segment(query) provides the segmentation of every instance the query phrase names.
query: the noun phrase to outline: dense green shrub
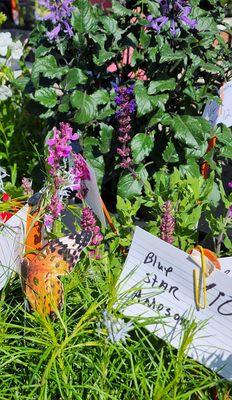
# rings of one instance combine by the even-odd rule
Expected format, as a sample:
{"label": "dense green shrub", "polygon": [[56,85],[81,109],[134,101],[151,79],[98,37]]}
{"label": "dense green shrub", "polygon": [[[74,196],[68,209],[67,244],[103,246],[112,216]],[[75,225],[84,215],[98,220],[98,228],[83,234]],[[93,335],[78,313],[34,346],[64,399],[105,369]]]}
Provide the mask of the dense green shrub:
{"label": "dense green shrub", "polygon": [[[191,20],[196,19],[197,23],[192,29],[177,16],[176,34],[171,33],[169,21],[158,32],[149,27],[147,16],[151,15],[155,18],[161,16],[161,9],[157,1],[144,0],[136,2],[130,1],[125,2],[113,1],[112,9],[106,14],[101,10],[93,6],[86,0],[75,1],[75,9],[72,14],[71,23],[73,31],[73,37],[61,31],[57,39],[49,40],[47,34],[52,28],[50,21],[39,22],[31,38],[31,42],[35,49],[35,60],[31,75],[31,107],[37,105],[37,111],[50,127],[61,121],[68,121],[82,133],[84,150],[86,156],[96,171],[104,193],[111,193],[112,202],[116,193],[123,197],[131,198],[141,194],[144,182],[156,171],[165,166],[169,172],[173,167],[191,165],[190,160],[194,160],[200,165],[206,154],[208,139],[214,135],[210,124],[200,117],[207,101],[215,97],[218,89],[228,75],[230,51],[219,35],[217,24],[222,22],[223,9],[217,2],[211,1],[211,12],[200,9],[198,0],[192,0]],[[129,170],[118,167],[120,157],[116,152],[118,145],[118,122],[115,114],[116,108],[114,83],[121,87],[133,85],[137,111],[131,117],[132,128],[130,134],[132,138],[130,145],[132,153],[134,175]],[[216,150],[217,157],[223,144],[222,139]],[[213,160],[212,152],[207,157],[208,161]],[[133,56],[129,55],[129,48],[133,48]],[[211,167],[216,169],[216,165],[211,161]],[[140,79],[145,73],[147,80]],[[231,149],[227,157],[231,157],[232,153]]]}

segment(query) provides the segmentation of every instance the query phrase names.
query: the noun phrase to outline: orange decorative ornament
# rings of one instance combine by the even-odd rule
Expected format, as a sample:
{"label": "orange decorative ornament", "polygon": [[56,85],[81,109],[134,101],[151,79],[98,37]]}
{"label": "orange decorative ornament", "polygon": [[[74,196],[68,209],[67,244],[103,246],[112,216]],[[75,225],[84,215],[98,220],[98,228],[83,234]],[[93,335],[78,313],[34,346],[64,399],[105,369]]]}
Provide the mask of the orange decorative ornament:
{"label": "orange decorative ornament", "polygon": [[33,257],[27,258],[25,257],[22,263],[22,271],[23,289],[27,299],[32,309],[43,316],[51,315],[55,315],[61,307],[63,303],[63,287],[62,283],[59,279],[59,277],[69,274],[79,259],[81,251],[90,243],[92,237],[92,233],[88,231],[81,231],[75,235],[67,236],[53,241],[49,243],[37,254]]}

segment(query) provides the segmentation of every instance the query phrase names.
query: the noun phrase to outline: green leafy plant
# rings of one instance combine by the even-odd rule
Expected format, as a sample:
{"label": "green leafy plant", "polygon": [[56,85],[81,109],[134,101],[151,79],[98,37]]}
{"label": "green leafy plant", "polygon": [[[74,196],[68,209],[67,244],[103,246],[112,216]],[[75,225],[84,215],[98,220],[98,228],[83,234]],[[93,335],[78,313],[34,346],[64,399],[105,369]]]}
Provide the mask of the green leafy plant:
{"label": "green leafy plant", "polygon": [[[212,126],[200,116],[207,101],[216,98],[218,88],[229,75],[230,57],[229,47],[221,38],[217,26],[223,19],[223,8],[211,0],[210,12],[201,8],[198,0],[191,1],[192,10],[188,17],[190,22],[183,23],[180,12],[175,19],[175,35],[172,30],[171,18],[159,29],[153,29],[148,19],[155,21],[162,15],[162,9],[157,2],[148,0],[139,1],[135,4],[131,0],[124,3],[114,0],[111,8],[107,14],[85,0],[80,0],[73,3],[72,16],[66,17],[73,34],[68,34],[61,31],[51,38],[53,26],[50,20],[39,23],[31,38],[31,44],[35,49],[35,61],[31,74],[30,107],[34,106],[39,114],[51,127],[59,121],[67,121],[82,131],[84,151],[90,163],[96,170],[99,184],[104,193],[111,193],[110,204],[114,206],[116,193],[122,197],[131,198],[141,195],[146,180],[150,178],[154,172],[165,166],[170,171],[181,164],[188,164],[190,160],[194,160],[200,165],[206,157],[208,141],[213,135]],[[118,89],[133,87],[133,94],[135,101],[135,111],[131,116],[131,126],[128,144],[133,172],[128,167],[119,167],[120,162],[119,123],[116,112],[121,108],[115,104]]]}
{"label": "green leafy plant", "polygon": [[40,132],[42,126],[38,119],[32,116],[26,108],[26,103],[23,94],[24,89],[29,80],[25,75],[28,71],[23,61],[23,44],[18,40],[14,42],[9,32],[2,32],[0,35],[1,48],[0,53],[1,58],[0,61],[0,163],[7,171],[10,176],[11,184],[14,185],[19,182],[20,178],[24,175],[30,174],[38,161],[38,151],[42,142]]}

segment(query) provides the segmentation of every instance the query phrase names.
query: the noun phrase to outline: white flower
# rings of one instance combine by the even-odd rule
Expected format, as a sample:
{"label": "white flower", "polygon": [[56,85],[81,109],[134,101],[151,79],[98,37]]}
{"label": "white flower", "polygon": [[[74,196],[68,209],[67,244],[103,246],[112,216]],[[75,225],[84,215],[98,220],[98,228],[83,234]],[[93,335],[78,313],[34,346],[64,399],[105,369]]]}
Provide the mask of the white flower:
{"label": "white flower", "polygon": [[106,310],[103,313],[103,324],[106,329],[107,329],[108,333],[108,338],[111,342],[116,343],[120,341],[122,341],[125,343],[127,337],[130,335],[127,333],[133,329],[133,322],[129,321],[127,324],[124,320],[125,319],[120,319],[108,314]]}
{"label": "white flower", "polygon": [[5,85],[1,85],[0,88],[0,101],[6,100],[8,98],[12,96],[12,92],[10,88]]}
{"label": "white flower", "polygon": [[19,40],[15,42],[14,42],[9,46],[11,50],[11,58],[15,60],[19,60],[22,57],[23,53],[23,46],[20,40]]}
{"label": "white flower", "polygon": [[1,33],[0,34],[0,55],[5,57],[7,53],[8,47],[10,47],[12,44],[13,43],[12,38],[10,32],[3,32]]}

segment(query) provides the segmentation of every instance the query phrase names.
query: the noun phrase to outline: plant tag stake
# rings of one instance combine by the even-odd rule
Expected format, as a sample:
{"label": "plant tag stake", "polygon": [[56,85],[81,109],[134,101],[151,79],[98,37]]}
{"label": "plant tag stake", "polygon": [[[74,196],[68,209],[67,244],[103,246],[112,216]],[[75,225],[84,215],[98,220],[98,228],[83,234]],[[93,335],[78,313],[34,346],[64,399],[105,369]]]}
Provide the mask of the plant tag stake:
{"label": "plant tag stake", "polygon": [[102,206],[102,203],[98,187],[95,173],[94,169],[89,166],[89,164],[87,164],[90,174],[90,181],[86,180],[85,183],[88,190],[87,194],[86,199],[85,198],[87,204],[93,211],[96,215],[100,221],[103,227],[105,227],[106,223],[104,214]]}
{"label": "plant tag stake", "polygon": [[14,272],[20,272],[21,258],[23,251],[26,226],[27,215],[28,209],[27,205],[21,209],[5,223],[0,225],[0,290],[3,288]]}
{"label": "plant tag stake", "polygon": [[196,266],[188,254],[141,229],[137,226],[124,268],[120,277],[118,290],[119,296],[119,304],[123,313],[129,317],[138,317],[146,324],[146,317],[163,317],[159,323],[153,324],[148,320],[146,328],[178,349],[186,322],[193,319],[201,324],[201,328],[196,334],[193,341],[188,350],[188,355],[209,368],[217,372],[226,379],[232,380],[232,342],[231,338],[232,326],[232,298],[231,294],[232,278],[216,269],[207,279],[206,285],[207,299],[207,307],[203,309],[197,309],[194,296],[194,285],[193,272]]}
{"label": "plant tag stake", "polygon": [[222,103],[221,105],[217,103],[217,102],[213,100],[208,103],[205,108],[203,115],[203,117],[209,121],[213,127],[218,124],[222,123],[226,125],[228,127],[232,126],[232,81],[229,81],[222,86],[219,91],[220,98]]}

